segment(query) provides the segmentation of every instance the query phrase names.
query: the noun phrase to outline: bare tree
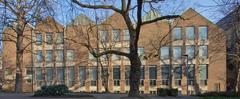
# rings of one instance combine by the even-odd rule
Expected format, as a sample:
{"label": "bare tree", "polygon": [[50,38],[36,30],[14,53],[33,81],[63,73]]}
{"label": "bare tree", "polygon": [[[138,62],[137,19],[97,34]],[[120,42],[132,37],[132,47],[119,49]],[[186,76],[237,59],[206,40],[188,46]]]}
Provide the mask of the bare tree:
{"label": "bare tree", "polygon": [[[163,16],[156,18],[152,20],[146,21],[142,21],[143,9],[144,11],[145,5],[149,4],[150,5],[159,3],[164,0],[146,0],[148,1],[142,0],[135,1],[131,0],[123,0],[119,1],[121,4],[120,8],[117,7],[112,4],[108,4],[108,2],[106,1],[102,1],[103,3],[88,4],[85,2],[77,0],[72,0],[72,1],[74,4],[83,8],[96,9],[112,10],[118,13],[123,17],[129,31],[130,36],[129,45],[130,52],[128,53],[115,50],[110,50],[104,51],[96,55],[98,57],[99,57],[106,54],[114,54],[124,56],[129,58],[131,64],[130,75],[130,90],[128,96],[132,97],[136,97],[139,96],[139,91],[140,75],[140,71],[141,61],[138,55],[138,44],[140,32],[142,26],[148,24],[161,20],[167,19],[178,18],[181,16],[177,15],[171,15]],[[136,16],[136,20],[132,19],[132,17],[131,12],[134,11],[137,13],[133,13],[133,16]]]}
{"label": "bare tree", "polygon": [[23,54],[26,47],[32,44],[30,44],[24,45],[24,38],[31,39],[30,36],[27,36],[26,31],[32,31],[28,29],[30,25],[40,19],[43,14],[46,13],[48,8],[47,5],[50,2],[47,0],[0,0],[0,13],[1,11],[0,17],[1,15],[0,20],[3,24],[5,26],[9,29],[13,31],[13,33],[10,33],[4,32],[1,34],[11,36],[10,38],[2,38],[1,41],[7,41],[14,42],[16,46],[16,71],[15,88],[15,92],[22,92],[23,88],[23,75],[22,77],[23,69]]}

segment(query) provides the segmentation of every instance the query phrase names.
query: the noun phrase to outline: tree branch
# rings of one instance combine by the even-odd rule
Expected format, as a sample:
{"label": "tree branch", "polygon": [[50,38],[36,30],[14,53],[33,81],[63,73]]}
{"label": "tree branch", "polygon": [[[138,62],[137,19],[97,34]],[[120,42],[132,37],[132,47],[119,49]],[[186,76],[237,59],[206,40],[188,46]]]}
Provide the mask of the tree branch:
{"label": "tree branch", "polygon": [[123,13],[121,12],[123,11],[111,5],[96,5],[84,4],[77,0],[73,0],[71,1],[78,5],[84,8],[97,9],[108,9],[113,10],[119,13]]}
{"label": "tree branch", "polygon": [[162,20],[167,19],[169,20],[170,19],[180,18],[184,20],[186,20],[184,18],[179,15],[166,15],[168,16],[164,16],[156,18],[152,20],[142,22],[141,26],[142,25],[144,25],[148,24]]}

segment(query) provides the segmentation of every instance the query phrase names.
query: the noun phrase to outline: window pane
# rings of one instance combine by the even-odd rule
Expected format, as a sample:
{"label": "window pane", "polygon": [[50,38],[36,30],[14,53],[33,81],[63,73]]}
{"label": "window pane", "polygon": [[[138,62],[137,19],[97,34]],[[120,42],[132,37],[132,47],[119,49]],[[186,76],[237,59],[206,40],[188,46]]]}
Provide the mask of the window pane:
{"label": "window pane", "polygon": [[113,40],[116,41],[120,41],[120,30],[113,30]]}
{"label": "window pane", "polygon": [[84,83],[84,82],[86,79],[86,68],[84,67],[79,67],[79,75],[80,83]]}
{"label": "window pane", "polygon": [[109,40],[108,39],[109,35],[107,31],[100,31],[100,40],[105,42]]}
{"label": "window pane", "polygon": [[188,66],[188,79],[189,79],[193,80],[195,77],[195,65],[193,64],[189,65]]}
{"label": "window pane", "polygon": [[168,80],[169,79],[170,67],[169,65],[163,65],[162,64],[161,69],[162,80]]}
{"label": "window pane", "polygon": [[199,57],[205,59],[208,57],[208,47],[206,46],[199,46]]}
{"label": "window pane", "polygon": [[130,40],[129,30],[124,30],[124,38],[123,39],[127,41]]}
{"label": "window pane", "polygon": [[186,46],[186,54],[187,54],[189,59],[193,59],[195,56],[195,46]]}
{"label": "window pane", "polygon": [[91,67],[89,71],[90,79],[90,80],[95,81],[97,80],[97,68],[95,67]]}
{"label": "window pane", "polygon": [[46,43],[48,44],[52,44],[53,38],[52,37],[52,33],[46,33]]}
{"label": "window pane", "polygon": [[144,54],[144,48],[138,48],[138,54],[139,56],[143,56]]}
{"label": "window pane", "polygon": [[140,79],[144,79],[145,77],[143,76],[145,76],[144,72],[145,74],[144,67],[145,66],[141,66],[141,68],[140,73],[141,71]]}
{"label": "window pane", "polygon": [[42,52],[43,51],[39,50],[37,52],[37,62],[42,62],[43,58],[42,60],[43,57]]}
{"label": "window pane", "polygon": [[206,64],[202,64],[204,65],[199,65],[200,71],[200,80],[207,80],[208,76],[208,68]]}
{"label": "window pane", "polygon": [[58,50],[57,53],[57,61],[63,61],[64,57],[63,58],[64,54],[63,50]]}
{"label": "window pane", "polygon": [[64,34],[62,33],[57,33],[57,44],[63,44],[63,40]]}
{"label": "window pane", "polygon": [[67,50],[67,60],[69,61],[73,61],[74,59],[74,51],[72,50]]}
{"label": "window pane", "polygon": [[74,73],[75,75],[74,71],[74,67],[69,67],[69,73],[67,74],[69,74],[68,78],[69,76],[69,81],[74,81]]}
{"label": "window pane", "polygon": [[53,80],[53,69],[51,68],[46,68],[46,77],[48,81],[51,80]]}
{"label": "window pane", "polygon": [[37,45],[41,45],[42,43],[42,34],[41,33],[37,33],[36,36],[36,43]]}
{"label": "window pane", "polygon": [[173,65],[174,69],[174,79],[181,79],[182,77],[182,69],[181,65]]}
{"label": "window pane", "polygon": [[48,62],[52,61],[53,56],[52,58],[53,55],[53,52],[51,50],[47,50],[46,53],[46,61]]}
{"label": "window pane", "polygon": [[42,75],[42,68],[36,68],[36,80],[43,80]]}
{"label": "window pane", "polygon": [[207,40],[207,27],[203,26],[201,27],[199,27],[199,40]]}
{"label": "window pane", "polygon": [[63,81],[64,79],[64,68],[60,67],[58,68],[57,69],[57,78],[59,81]]}
{"label": "window pane", "polygon": [[181,28],[174,28],[173,31],[172,36],[172,40],[181,40]]}
{"label": "window pane", "polygon": [[120,79],[120,67],[118,66],[113,66],[113,79]]}
{"label": "window pane", "polygon": [[189,40],[194,40],[195,38],[194,27],[187,27],[186,30],[186,39]]}
{"label": "window pane", "polygon": [[161,54],[161,59],[168,59],[169,57],[169,47],[161,47],[160,56]]}
{"label": "window pane", "polygon": [[130,66],[129,65],[125,65],[125,79],[129,79],[130,77]]}
{"label": "window pane", "polygon": [[149,79],[157,79],[157,67],[154,65],[153,65],[149,67]]}
{"label": "window pane", "polygon": [[181,57],[181,47],[173,47],[173,58],[176,59],[180,59]]}

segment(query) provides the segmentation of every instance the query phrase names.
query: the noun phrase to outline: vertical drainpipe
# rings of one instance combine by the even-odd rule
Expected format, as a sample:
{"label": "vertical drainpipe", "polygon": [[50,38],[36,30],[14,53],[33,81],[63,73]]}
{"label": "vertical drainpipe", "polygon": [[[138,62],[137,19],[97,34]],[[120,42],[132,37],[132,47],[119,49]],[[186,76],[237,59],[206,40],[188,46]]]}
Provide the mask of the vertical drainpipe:
{"label": "vertical drainpipe", "polygon": [[34,64],[33,59],[33,52],[34,54],[33,45],[33,29],[31,29],[31,52],[32,50],[31,55],[31,59],[32,69],[31,67],[32,75],[32,94],[34,91],[34,73],[35,75],[34,66],[33,62]]}

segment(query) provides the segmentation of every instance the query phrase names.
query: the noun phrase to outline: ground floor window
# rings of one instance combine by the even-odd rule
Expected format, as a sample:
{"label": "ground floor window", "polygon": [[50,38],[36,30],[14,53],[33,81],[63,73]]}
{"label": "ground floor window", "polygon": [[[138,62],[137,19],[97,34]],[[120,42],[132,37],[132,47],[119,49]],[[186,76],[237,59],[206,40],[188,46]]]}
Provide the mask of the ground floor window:
{"label": "ground floor window", "polygon": [[81,88],[83,86],[85,86],[86,74],[86,68],[84,67],[79,67],[79,76],[80,84]]}
{"label": "ground floor window", "polygon": [[156,86],[157,72],[157,66],[155,65],[150,65],[149,68],[149,76],[150,86]]}
{"label": "ground floor window", "polygon": [[97,67],[90,67],[89,72],[90,79],[91,83],[91,86],[96,86],[97,84]]}

